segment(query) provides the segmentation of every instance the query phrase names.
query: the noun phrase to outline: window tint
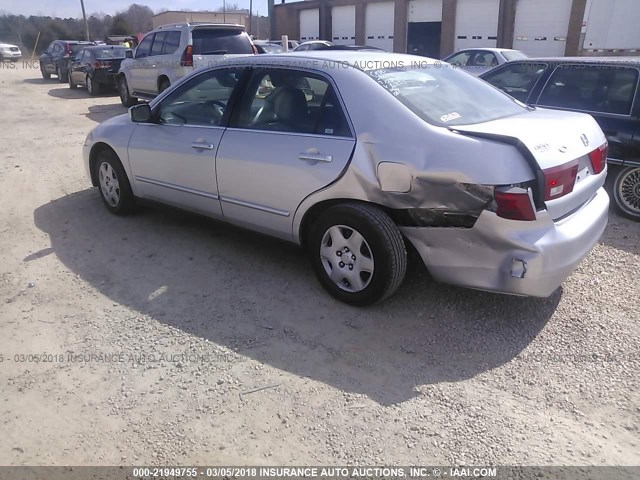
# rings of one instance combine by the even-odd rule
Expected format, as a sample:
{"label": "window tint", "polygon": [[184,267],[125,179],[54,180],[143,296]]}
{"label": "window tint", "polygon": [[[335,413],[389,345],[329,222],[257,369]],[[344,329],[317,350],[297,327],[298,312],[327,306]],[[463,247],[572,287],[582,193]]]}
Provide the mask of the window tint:
{"label": "window tint", "polygon": [[192,35],[193,53],[197,55],[213,55],[236,54],[252,54],[253,50],[251,42],[248,36],[242,30],[230,29],[206,29],[200,28],[192,30]]}
{"label": "window tint", "polygon": [[638,80],[638,70],[614,65],[589,66],[585,65],[564,65],[558,67],[550,78],[538,101],[538,105],[545,106],[617,114],[630,114]]}
{"label": "window tint", "polygon": [[526,103],[531,91],[540,77],[547,68],[547,64],[529,63],[519,63],[507,66],[483,75],[482,78],[486,81],[524,103]]}
{"label": "window tint", "polygon": [[447,62],[453,65],[458,66],[467,66],[467,65],[472,54],[468,52],[463,52],[453,56],[447,60]]}
{"label": "window tint", "polygon": [[148,34],[142,41],[136,49],[135,58],[141,58],[149,56],[153,40],[154,34]]}
{"label": "window tint", "polygon": [[159,55],[162,53],[164,41],[165,40],[166,32],[159,32],[155,34],[155,38],[151,49],[151,55]]}
{"label": "window tint", "polygon": [[91,52],[98,58],[106,59],[107,58],[125,58],[125,53],[127,49],[123,47],[111,47],[100,49],[92,49]]}
{"label": "window tint", "polygon": [[256,71],[253,75],[242,102],[240,116],[234,125],[242,128],[338,136],[352,136],[344,113],[332,86],[322,77],[304,72],[280,69]]}
{"label": "window tint", "polygon": [[171,54],[176,52],[180,44],[181,37],[181,33],[178,31],[169,31],[171,32],[166,32],[166,36],[164,42],[164,46],[162,52],[164,54]]}
{"label": "window tint", "polygon": [[242,69],[230,69],[219,71],[209,72],[197,76],[169,95],[161,104],[158,111],[158,120],[161,124],[184,125],[217,126],[221,124],[228,102],[241,74]]}
{"label": "window tint", "polygon": [[399,101],[425,121],[436,125],[445,126],[465,125],[485,122],[518,114],[527,111],[524,107],[479,79],[460,70],[445,65],[444,68],[393,68],[372,70],[365,72],[382,86]]}
{"label": "window tint", "polygon": [[78,52],[87,45],[79,44],[70,44],[70,49],[73,55],[74,54]]}

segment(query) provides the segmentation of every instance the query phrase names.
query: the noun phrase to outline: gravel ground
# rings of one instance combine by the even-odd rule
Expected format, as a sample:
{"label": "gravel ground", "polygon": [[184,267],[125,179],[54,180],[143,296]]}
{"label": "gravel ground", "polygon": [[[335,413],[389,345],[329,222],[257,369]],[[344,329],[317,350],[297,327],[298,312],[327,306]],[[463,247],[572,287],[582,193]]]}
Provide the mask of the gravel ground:
{"label": "gravel ground", "polygon": [[109,215],[85,177],[80,152],[85,135],[99,122],[125,111],[116,96],[89,97],[86,91],[39,78],[39,71],[18,65],[16,69],[0,68],[2,162],[0,166],[0,390],[0,465],[220,464],[367,464],[640,465],[639,313],[640,225],[612,214],[605,236],[576,273],[548,299],[525,299],[471,291],[434,283],[422,268],[413,267],[399,293],[383,304],[360,310],[335,302],[322,291],[301,251],[290,245],[177,211],[147,208],[127,219]]}

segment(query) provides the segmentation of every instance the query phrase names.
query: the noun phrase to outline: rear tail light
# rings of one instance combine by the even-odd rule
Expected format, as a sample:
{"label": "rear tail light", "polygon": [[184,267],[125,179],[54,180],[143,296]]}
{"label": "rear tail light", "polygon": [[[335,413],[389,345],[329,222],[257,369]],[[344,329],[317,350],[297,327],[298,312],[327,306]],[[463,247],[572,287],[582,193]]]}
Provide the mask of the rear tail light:
{"label": "rear tail light", "polygon": [[536,215],[532,198],[528,190],[519,187],[516,187],[506,190],[495,189],[494,195],[496,206],[496,214],[500,217],[507,219],[525,221],[532,221],[536,220]]}
{"label": "rear tail light", "polygon": [[601,173],[604,169],[606,165],[607,158],[608,152],[608,143],[606,142],[597,149],[588,154],[595,174]]}
{"label": "rear tail light", "polygon": [[187,45],[185,49],[181,58],[180,65],[183,66],[193,66],[193,46],[191,45]]}
{"label": "rear tail light", "polygon": [[578,170],[578,160],[562,165],[543,170],[545,184],[544,195],[544,199],[545,201],[557,199],[572,192],[575,184]]}

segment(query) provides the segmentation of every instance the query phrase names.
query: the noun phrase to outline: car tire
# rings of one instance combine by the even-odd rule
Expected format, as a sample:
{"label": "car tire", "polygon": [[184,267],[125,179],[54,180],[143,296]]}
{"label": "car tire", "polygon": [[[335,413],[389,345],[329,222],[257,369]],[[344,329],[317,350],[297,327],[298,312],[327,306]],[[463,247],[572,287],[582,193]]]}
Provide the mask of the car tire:
{"label": "car tire", "polygon": [[401,233],[388,215],[376,206],[357,203],[346,203],[331,207],[324,211],[313,224],[308,239],[307,245],[314,271],[323,287],[335,298],[351,305],[366,306],[388,298],[396,291],[403,281],[407,266],[407,252]]}
{"label": "car tire", "polygon": [[59,83],[64,83],[68,82],[68,72],[66,72],[63,74],[61,69],[58,65],[56,68],[56,71]]}
{"label": "car tire", "polygon": [[69,73],[68,78],[68,80],[69,88],[73,90],[77,89],[77,87],[78,85],[73,82],[72,77]]}
{"label": "car tire", "polygon": [[619,169],[613,183],[613,194],[616,205],[622,215],[633,220],[640,221],[640,167],[628,167]]}
{"label": "car tire", "polygon": [[138,98],[130,95],[126,78],[127,77],[121,76],[118,79],[118,90],[120,95],[120,99],[123,106],[130,107],[138,103]]}
{"label": "car tire", "polygon": [[85,79],[86,83],[86,87],[88,92],[91,96],[96,96],[100,95],[101,91],[101,87],[99,83],[95,81],[94,77],[89,74],[87,74]]}
{"label": "car tire", "polygon": [[161,93],[163,92],[171,86],[170,82],[168,79],[164,79],[160,82],[159,87],[159,93]]}
{"label": "car tire", "polygon": [[112,213],[118,215],[125,215],[131,213],[135,206],[135,199],[127,176],[123,166],[115,153],[109,150],[104,150],[95,158],[95,169],[98,182],[98,190],[103,202],[108,210]]}
{"label": "car tire", "polygon": [[51,74],[46,72],[43,65],[41,64],[40,66],[41,74],[43,78],[43,79],[48,80],[51,78]]}

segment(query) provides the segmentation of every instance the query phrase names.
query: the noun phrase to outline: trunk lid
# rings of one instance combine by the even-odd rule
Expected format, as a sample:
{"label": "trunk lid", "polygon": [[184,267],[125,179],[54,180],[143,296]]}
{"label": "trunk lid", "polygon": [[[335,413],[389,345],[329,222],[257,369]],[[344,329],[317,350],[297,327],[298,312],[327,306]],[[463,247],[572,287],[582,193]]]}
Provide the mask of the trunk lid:
{"label": "trunk lid", "polygon": [[[592,198],[600,187],[604,184],[606,169],[599,173],[591,162],[590,154],[606,143],[606,138],[595,120],[589,115],[571,112],[538,109],[518,115],[479,124],[455,126],[450,128],[463,134],[483,137],[515,144],[523,149],[538,179],[538,190],[535,194],[537,206],[546,208],[553,219],[559,219],[578,209]],[[562,172],[574,174],[575,178],[571,185],[567,184],[555,196],[549,197],[550,184],[553,176]]]}

